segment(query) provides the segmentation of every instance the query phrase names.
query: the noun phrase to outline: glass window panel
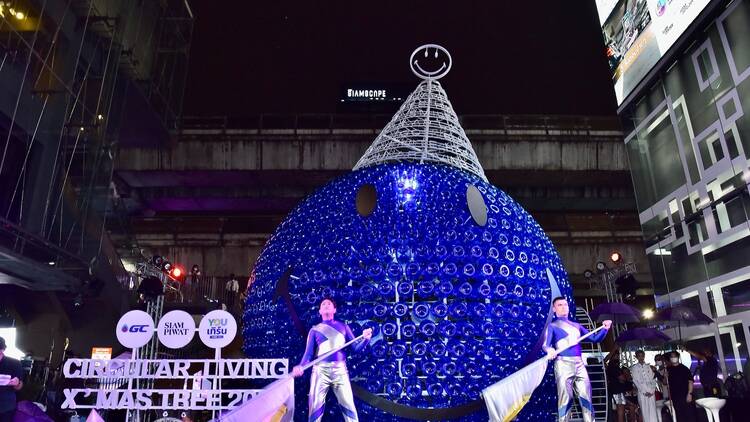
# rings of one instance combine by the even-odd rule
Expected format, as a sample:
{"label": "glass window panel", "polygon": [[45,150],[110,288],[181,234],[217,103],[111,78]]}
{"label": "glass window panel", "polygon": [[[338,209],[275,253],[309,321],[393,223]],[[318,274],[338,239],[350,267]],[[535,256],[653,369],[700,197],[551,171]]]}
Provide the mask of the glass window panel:
{"label": "glass window panel", "polygon": [[750,235],[743,238],[709,253],[705,254],[706,267],[710,278],[716,277],[727,273],[750,265]]}
{"label": "glass window panel", "polygon": [[709,304],[710,310],[710,316],[715,319],[718,315],[714,296],[712,290],[708,288],[706,288],[707,296]]}
{"label": "glass window panel", "polygon": [[688,255],[686,246],[683,244],[668,248],[669,254],[664,256],[663,262],[665,273],[670,291],[675,291],[692,285],[698,282],[707,280],[707,274],[705,265],[702,254],[699,252]]}
{"label": "glass window panel", "polygon": [[722,296],[727,314],[729,315],[750,310],[750,278],[731,285],[723,287],[721,288]]}
{"label": "glass window panel", "polygon": [[663,198],[686,183],[685,176],[673,128],[669,116],[662,118],[663,115],[655,118],[653,123],[648,125],[639,132],[638,137],[646,141],[648,158],[652,166],[653,181],[657,200]]}
{"label": "glass window panel", "polygon": [[669,251],[658,250],[647,255],[647,257],[652,274],[653,286],[655,295],[663,295],[669,293],[669,287],[667,281],[667,279],[662,260],[671,258],[667,255],[661,255]]}
{"label": "glass window panel", "polygon": [[626,147],[636,198],[636,203],[640,212],[648,208],[656,202],[656,198],[654,190],[652,171],[652,165],[649,161],[646,142],[635,137],[626,145]]}
{"label": "glass window panel", "polygon": [[[724,359],[726,364],[726,368],[729,376],[733,375],[741,371],[748,359],[748,349],[744,330],[741,322],[728,327],[734,336],[733,341],[731,338],[731,334],[722,334],[722,351],[724,355]],[[724,340],[724,336],[728,337],[727,341]],[[723,326],[721,330],[725,329]]]}

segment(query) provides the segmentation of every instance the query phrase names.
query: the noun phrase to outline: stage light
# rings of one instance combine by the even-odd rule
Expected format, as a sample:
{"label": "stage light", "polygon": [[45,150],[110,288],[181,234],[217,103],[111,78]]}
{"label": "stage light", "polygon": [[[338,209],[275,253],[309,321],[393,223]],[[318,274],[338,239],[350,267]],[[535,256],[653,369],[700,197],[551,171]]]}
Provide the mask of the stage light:
{"label": "stage light", "polygon": [[598,261],[596,264],[596,270],[601,272],[602,271],[603,271],[607,268],[606,264],[602,261]]}
{"label": "stage light", "polygon": [[168,261],[166,259],[162,265],[162,270],[168,273],[171,272],[171,271],[173,267],[171,263]]}
{"label": "stage light", "polygon": [[25,18],[25,14],[22,12],[18,11],[17,13],[16,11],[15,17],[19,20],[24,20]]}
{"label": "stage light", "polygon": [[200,267],[196,264],[194,264],[191,269],[191,274],[196,276],[201,274]]}
{"label": "stage light", "polygon": [[176,265],[171,271],[170,273],[173,278],[177,279],[181,277],[183,273],[182,269],[180,267],[176,267]]}
{"label": "stage light", "polygon": [[98,120],[103,120],[104,118],[105,117],[101,114],[100,114],[97,116]]}
{"label": "stage light", "polygon": [[650,308],[643,310],[643,311],[642,315],[644,319],[649,319],[653,318],[654,314],[654,311],[651,309]]}
{"label": "stage light", "polygon": [[593,271],[589,270],[591,269],[586,269],[583,274],[586,279],[593,277]]}
{"label": "stage light", "polygon": [[21,359],[27,354],[16,347],[17,329],[16,327],[0,327],[0,337],[4,338],[6,342],[6,349],[4,354],[15,359]]}
{"label": "stage light", "polygon": [[55,261],[49,261],[48,264],[49,266],[53,266],[56,265]]}
{"label": "stage light", "polygon": [[157,267],[161,268],[162,265],[164,261],[164,258],[158,255],[154,255],[152,258],[152,264]]}
{"label": "stage light", "polygon": [[621,254],[617,251],[613,251],[610,256],[610,260],[614,263],[616,264],[620,262],[622,258]]}

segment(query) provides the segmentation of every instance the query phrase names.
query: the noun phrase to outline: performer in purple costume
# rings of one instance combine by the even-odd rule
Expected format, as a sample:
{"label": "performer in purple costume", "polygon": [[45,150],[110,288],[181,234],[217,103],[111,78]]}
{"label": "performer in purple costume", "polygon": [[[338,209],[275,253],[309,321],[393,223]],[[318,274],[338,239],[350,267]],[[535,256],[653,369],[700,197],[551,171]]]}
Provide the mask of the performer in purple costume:
{"label": "performer in purple costume", "polygon": [[[558,396],[558,417],[560,422],[567,422],[570,417],[570,413],[573,403],[573,391],[577,394],[581,405],[584,422],[593,422],[593,411],[591,385],[581,354],[580,344],[563,351],[558,356],[555,350],[576,342],[582,336],[588,334],[588,330],[579,324],[568,319],[569,309],[567,301],[564,297],[558,297],[553,300],[553,307],[556,317],[548,326],[545,337],[544,349],[547,353],[550,360],[555,359],[554,367]],[[605,338],[612,321],[606,320],[602,322],[605,328],[585,340],[592,342],[600,342]]]}
{"label": "performer in purple costume", "polygon": [[[328,390],[332,387],[339,403],[346,422],[354,422],[358,420],[346,364],[346,356],[342,349],[313,366],[310,385],[308,414],[310,422],[320,422],[324,413],[325,400]],[[315,356],[319,356],[344,345],[348,341],[354,339],[354,335],[348,325],[333,319],[336,309],[335,304],[332,299],[324,299],[320,304],[319,312],[323,321],[311,328],[308,334],[306,349],[299,365],[294,367],[292,372],[295,377],[301,376],[303,372],[301,367],[313,360],[313,355],[316,349]],[[360,350],[368,344],[372,334],[372,329],[364,329],[363,334],[364,340],[354,344],[355,351]]]}

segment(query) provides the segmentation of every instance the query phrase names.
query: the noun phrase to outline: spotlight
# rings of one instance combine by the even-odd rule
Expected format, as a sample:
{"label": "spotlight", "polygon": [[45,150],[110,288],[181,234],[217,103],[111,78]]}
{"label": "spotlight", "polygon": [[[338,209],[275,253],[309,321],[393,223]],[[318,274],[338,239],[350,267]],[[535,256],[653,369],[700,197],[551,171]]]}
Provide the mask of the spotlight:
{"label": "spotlight", "polygon": [[644,319],[649,319],[653,318],[654,314],[654,312],[652,309],[648,308],[648,309],[643,310],[642,315]]}
{"label": "spotlight", "polygon": [[592,278],[594,274],[593,273],[590,269],[586,269],[583,274],[586,279]]}
{"label": "spotlight", "polygon": [[201,274],[200,267],[196,264],[192,265],[191,274],[197,276]]}
{"label": "spotlight", "polygon": [[54,261],[49,261],[48,264],[50,266],[55,266],[56,264],[56,262]]}
{"label": "spotlight", "polygon": [[184,271],[178,266],[174,266],[170,272],[171,277],[179,281],[184,274]]}
{"label": "spotlight", "polygon": [[16,11],[15,17],[19,20],[24,20],[25,18],[25,14],[22,12],[18,11],[17,13]]}
{"label": "spotlight", "polygon": [[610,256],[610,260],[614,263],[616,264],[620,262],[622,258],[621,254],[617,251],[613,251]]}
{"label": "spotlight", "polygon": [[603,271],[607,268],[606,264],[602,261],[598,261],[595,266],[597,271]]}
{"label": "spotlight", "polygon": [[171,272],[171,271],[173,267],[171,263],[169,261],[165,260],[162,265],[162,270],[168,273]]}

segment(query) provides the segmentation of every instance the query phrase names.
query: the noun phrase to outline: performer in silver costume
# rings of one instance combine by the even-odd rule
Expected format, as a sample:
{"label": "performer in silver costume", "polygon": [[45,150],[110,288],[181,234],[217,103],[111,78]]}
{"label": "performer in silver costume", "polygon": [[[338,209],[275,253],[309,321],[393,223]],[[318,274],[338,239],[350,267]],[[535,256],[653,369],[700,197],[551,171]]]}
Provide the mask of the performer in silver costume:
{"label": "performer in silver costume", "polygon": [[[556,380],[558,399],[558,422],[565,422],[569,420],[575,391],[578,396],[581,407],[584,422],[593,422],[593,407],[590,381],[581,354],[581,346],[577,345],[566,350],[557,355],[555,350],[574,343],[582,336],[587,334],[588,330],[579,324],[568,319],[569,309],[567,301],[564,297],[558,297],[553,300],[553,307],[556,317],[548,326],[545,337],[544,349],[547,353],[550,360],[554,359],[554,371]],[[585,341],[598,342],[604,339],[611,325],[611,321],[607,320],[602,322],[605,328],[587,339]]]}
{"label": "performer in silver costume", "polygon": [[[309,422],[320,422],[323,416],[327,392],[332,387],[342,411],[344,418],[346,422],[356,422],[358,418],[346,364],[346,356],[342,349],[313,366],[310,384],[308,418]],[[322,322],[312,327],[308,334],[306,349],[299,365],[294,367],[292,372],[295,377],[302,375],[303,371],[301,367],[313,360],[314,356],[320,356],[343,345],[354,338],[351,330],[347,324],[333,319],[336,310],[335,303],[330,299],[325,299],[321,302],[319,312],[322,318]],[[372,334],[372,329],[364,329],[363,334],[363,340],[354,344],[355,350],[360,350],[368,344]]]}

